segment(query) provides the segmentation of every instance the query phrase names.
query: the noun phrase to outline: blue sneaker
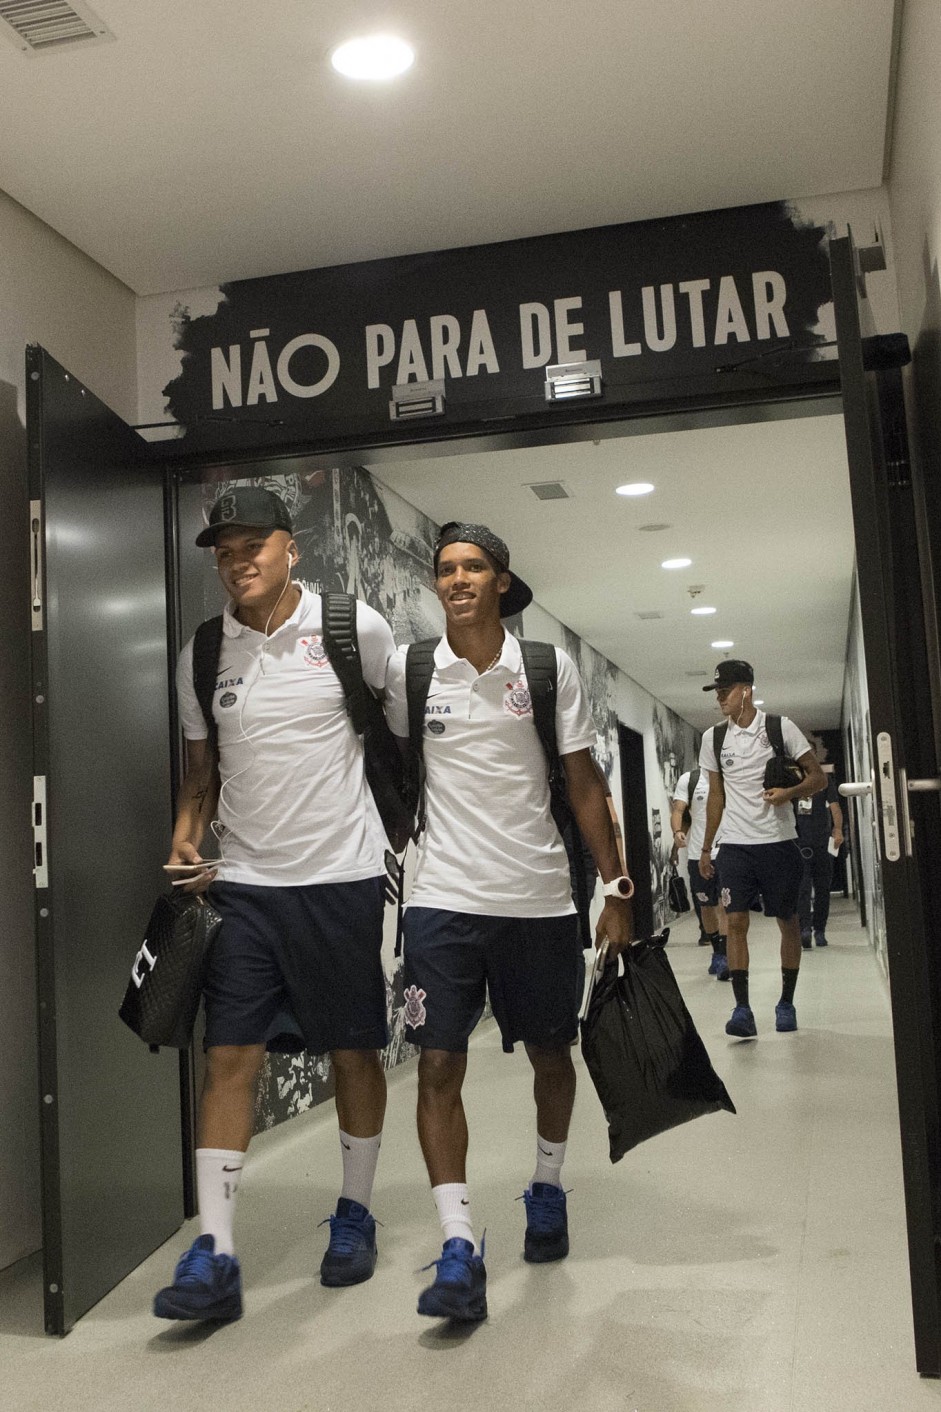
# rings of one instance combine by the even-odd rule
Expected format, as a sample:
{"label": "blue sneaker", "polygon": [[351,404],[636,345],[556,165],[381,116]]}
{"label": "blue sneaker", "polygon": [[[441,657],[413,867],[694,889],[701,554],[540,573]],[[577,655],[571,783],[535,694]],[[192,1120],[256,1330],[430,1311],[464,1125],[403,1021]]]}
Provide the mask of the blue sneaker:
{"label": "blue sneaker", "polygon": [[776,1031],[781,1032],[791,1032],[797,1030],[796,1010],[793,1004],[782,1000],[776,1006],[775,1012],[776,1022]]}
{"label": "blue sneaker", "polygon": [[714,973],[717,980],[721,982],[725,982],[730,980],[730,972],[727,957],[724,955],[717,955],[716,960],[716,967]]}
{"label": "blue sneaker", "polygon": [[566,1194],[562,1188],[544,1182],[534,1182],[523,1194],[527,1220],[524,1243],[524,1259],[531,1263],[546,1263],[564,1258],[569,1252],[569,1241],[567,1223]]}
{"label": "blue sneaker", "polygon": [[336,1213],[328,1218],[330,1229],[330,1241],[320,1266],[320,1280],[322,1285],[330,1287],[345,1287],[368,1280],[374,1272],[377,1259],[375,1219],[363,1205],[348,1198],[340,1197],[337,1204]]}
{"label": "blue sneaker", "polygon": [[155,1297],[153,1308],[155,1316],[166,1319],[224,1321],[238,1320],[242,1314],[241,1278],[239,1261],[235,1256],[215,1254],[213,1235],[200,1235],[178,1262],[172,1285],[161,1289]]}
{"label": "blue sneaker", "polygon": [[486,1277],[483,1254],[475,1255],[472,1242],[459,1238],[452,1238],[444,1242],[441,1258],[431,1263],[437,1271],[434,1283],[420,1293],[416,1312],[422,1315],[472,1322],[482,1321],[487,1318]]}
{"label": "blue sneaker", "polygon": [[746,1005],[737,1005],[734,1009],[732,1015],[725,1028],[726,1034],[734,1037],[745,1038],[757,1037],[757,1030],[753,1013],[750,1007]]}
{"label": "blue sneaker", "polygon": [[713,952],[711,956],[708,971],[709,975],[714,976],[716,972],[717,963],[719,959],[719,955],[717,952]]}

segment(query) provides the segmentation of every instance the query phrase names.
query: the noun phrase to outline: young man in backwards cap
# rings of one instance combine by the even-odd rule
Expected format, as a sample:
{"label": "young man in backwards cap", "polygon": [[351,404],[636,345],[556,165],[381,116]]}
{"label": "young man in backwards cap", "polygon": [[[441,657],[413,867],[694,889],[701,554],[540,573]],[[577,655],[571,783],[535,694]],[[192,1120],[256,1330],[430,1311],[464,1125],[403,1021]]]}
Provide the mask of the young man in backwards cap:
{"label": "young man in backwards cap", "polygon": [[708,772],[709,788],[699,871],[706,880],[713,876],[712,847],[721,821],[720,881],[721,899],[728,916],[727,961],[736,1004],[725,1033],[738,1038],[755,1038],[757,1029],[749,998],[749,953],[747,939],[751,909],[761,903],[766,916],[777,918],[781,939],[782,993],[776,1008],[776,1030],[786,1033],[798,1029],[793,999],[801,960],[801,941],[797,909],[802,867],[792,801],[809,797],[826,787],[826,779],[806,738],[788,717],[780,717],[785,754],[802,766],[803,779],[789,788],[764,788],[765,767],[775,752],[768,734],[766,713],[753,704],[754,671],[748,662],[728,659],[717,666],[713,683],[702,690],[713,690],[727,727],[717,761],[714,745],[716,727],[705,732],[700,751],[700,768]]}
{"label": "young man in backwards cap", "polygon": [[[560,1178],[576,1086],[570,1048],[577,1035],[584,971],[567,855],[551,815],[546,756],[536,731],[520,645],[500,621],[528,606],[532,592],[509,568],[508,547],[484,525],[452,523],[444,527],[434,548],[435,588],[446,617],[446,631],[436,646],[424,717],[427,822],[405,921],[405,993],[408,1038],[420,1047],[418,1130],[445,1241],[435,1280],[419,1298],[418,1313],[473,1321],[486,1317],[486,1271],[475,1238],[466,1172],[467,1128],[461,1094],[469,1036],[481,1015],[488,989],[506,1053],[520,1040],[533,1067],[537,1125],[535,1173],[524,1194],[527,1219],[524,1255],[532,1263],[562,1259],[568,1252],[566,1201]],[[558,678],[555,720],[572,809],[606,886],[596,940],[607,936],[614,954],[630,943],[632,882],[622,872],[606,798],[590,753],[596,732],[577,670],[566,653],[555,648]],[[390,662],[386,705],[391,727],[400,738],[408,735],[405,648]]]}
{"label": "young man in backwards cap", "polygon": [[[332,1054],[344,1180],[320,1274],[323,1285],[349,1285],[370,1278],[376,1262],[375,1222],[369,1210],[386,1100],[385,1078],[378,1052],[387,1042],[385,983],[381,960],[385,833],[364,777],[362,745],[347,714],[345,694],[323,646],[321,598],[291,580],[298,554],[288,510],[279,496],[260,488],[241,488],[219,497],[196,544],[213,547],[220,579],[228,593],[213,705],[217,752],[194,689],[193,641],[181,653],[176,684],[187,754],[169,862],[190,891],[205,891],[224,920],[210,957],[205,983],[207,1072],[199,1110],[196,1159],[201,1235],[178,1264],[173,1283],[155,1296],[155,1314],[170,1319],[230,1319],[241,1314],[241,1275],[232,1244],[235,1197],[253,1126],[255,1087],[266,1046],[286,1011],[294,1018],[309,1052]],[[360,601],[355,610],[364,678],[381,691],[395,642],[381,615]],[[217,809],[219,868],[201,863],[199,849]]]}

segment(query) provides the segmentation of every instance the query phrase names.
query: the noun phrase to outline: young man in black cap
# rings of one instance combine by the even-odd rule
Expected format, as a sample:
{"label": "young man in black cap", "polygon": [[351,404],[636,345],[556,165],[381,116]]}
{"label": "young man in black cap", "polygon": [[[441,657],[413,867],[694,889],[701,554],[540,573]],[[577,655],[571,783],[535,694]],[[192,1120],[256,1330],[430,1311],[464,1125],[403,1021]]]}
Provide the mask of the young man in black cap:
{"label": "young man in black cap", "polygon": [[[434,649],[434,669],[423,710],[427,822],[405,921],[405,994],[408,1039],[420,1046],[418,1130],[445,1241],[434,1281],[419,1297],[418,1313],[472,1321],[486,1317],[486,1272],[474,1236],[466,1174],[467,1128],[461,1093],[470,1035],[482,1013],[487,990],[507,1053],[522,1040],[533,1069],[537,1121],[536,1170],[524,1194],[527,1222],[524,1257],[533,1263],[561,1259],[568,1253],[566,1201],[560,1176],[575,1093],[575,1074],[570,1048],[577,1035],[584,971],[566,852],[551,815],[546,756],[536,730],[520,642],[500,622],[530,604],[532,592],[509,568],[508,547],[486,526],[454,523],[444,526],[435,547],[435,588],[446,617],[446,631]],[[555,724],[572,809],[605,885],[606,902],[596,929],[616,953],[631,940],[633,883],[623,874],[605,795],[590,752],[597,736],[576,667],[564,652],[555,648],[557,680]],[[391,727],[400,738],[409,735],[405,650],[400,648],[389,667],[386,704]]]}
{"label": "young man in black cap", "polygon": [[[797,844],[793,801],[809,798],[826,786],[826,779],[806,738],[787,717],[779,717],[784,754],[799,764],[804,776],[794,786],[765,788],[765,769],[777,752],[769,736],[766,713],[753,704],[754,671],[748,662],[728,659],[717,666],[713,683],[702,690],[713,690],[726,724],[706,731],[701,744],[700,765],[709,777],[705,836],[698,871],[708,880],[714,873],[711,851],[720,823],[722,829],[719,865],[722,902],[728,915],[728,966],[736,1004],[726,1028],[727,1035],[742,1038],[756,1037],[757,1029],[749,1000],[749,957],[747,937],[751,909],[761,903],[765,915],[776,917],[781,935],[782,995],[776,1007],[776,1030],[786,1032],[798,1029],[793,998],[802,954],[797,908],[802,862]],[[715,746],[717,731],[722,737],[717,757]]]}
{"label": "young man in black cap", "polygon": [[[378,1050],[387,1043],[385,984],[381,960],[385,834],[364,777],[362,747],[349,719],[344,692],[323,646],[321,599],[291,579],[299,555],[287,507],[266,489],[241,488],[218,498],[197,544],[212,547],[227,595],[213,704],[213,740],[194,689],[193,640],[183,648],[176,677],[187,754],[169,862],[171,876],[191,891],[206,891],[224,920],[205,977],[207,1070],[199,1114],[196,1159],[201,1235],[177,1265],[173,1283],[155,1296],[155,1314],[172,1319],[231,1319],[241,1315],[241,1278],[232,1235],[236,1191],[253,1127],[255,1085],[267,1043],[290,1013],[309,1052],[332,1054],[344,1184],[320,1271],[323,1285],[349,1285],[371,1277],[376,1261],[375,1223],[369,1211],[387,1092]],[[394,643],[388,626],[374,610],[358,602],[355,619],[365,681],[381,691]],[[203,862],[199,850],[213,817],[221,863]]]}

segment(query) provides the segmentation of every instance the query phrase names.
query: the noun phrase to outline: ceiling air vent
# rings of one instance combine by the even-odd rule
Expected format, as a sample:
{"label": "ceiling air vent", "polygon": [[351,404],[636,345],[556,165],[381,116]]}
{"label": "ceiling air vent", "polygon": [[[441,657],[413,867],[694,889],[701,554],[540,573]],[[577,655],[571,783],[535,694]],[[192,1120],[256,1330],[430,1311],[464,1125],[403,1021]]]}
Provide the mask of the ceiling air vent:
{"label": "ceiling air vent", "polygon": [[552,481],[540,483],[529,483],[529,487],[537,499],[544,501],[572,498],[570,493],[561,482]]}
{"label": "ceiling air vent", "polygon": [[673,527],[669,524],[665,523],[650,523],[638,526],[638,532],[658,532],[667,530]]}
{"label": "ceiling air vent", "polygon": [[664,618],[664,613],[660,611],[636,611],[635,616],[641,620],[656,620]]}
{"label": "ceiling air vent", "polygon": [[107,26],[83,0],[78,3],[73,0],[0,0],[0,31],[20,51],[30,55],[48,53],[69,45],[102,43],[114,40],[115,36]]}
{"label": "ceiling air vent", "polygon": [[692,678],[704,678],[710,674],[705,671],[685,671],[685,676]]}

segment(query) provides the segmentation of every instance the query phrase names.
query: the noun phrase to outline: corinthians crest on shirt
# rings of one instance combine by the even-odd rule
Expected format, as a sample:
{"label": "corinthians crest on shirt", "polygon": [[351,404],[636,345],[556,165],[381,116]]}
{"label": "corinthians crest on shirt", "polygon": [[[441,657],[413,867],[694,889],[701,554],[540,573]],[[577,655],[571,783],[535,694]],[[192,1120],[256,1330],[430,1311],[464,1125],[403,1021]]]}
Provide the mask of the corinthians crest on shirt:
{"label": "corinthians crest on shirt", "polygon": [[301,645],[306,648],[304,660],[306,664],[312,667],[321,668],[329,664],[329,658],[320,636],[314,636],[301,639]]}
{"label": "corinthians crest on shirt", "polygon": [[504,710],[518,717],[532,714],[532,698],[528,687],[525,681],[521,679],[513,683],[508,683],[504,698]]}

